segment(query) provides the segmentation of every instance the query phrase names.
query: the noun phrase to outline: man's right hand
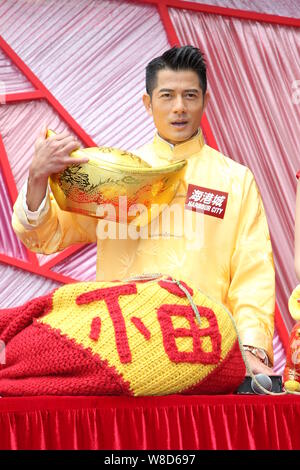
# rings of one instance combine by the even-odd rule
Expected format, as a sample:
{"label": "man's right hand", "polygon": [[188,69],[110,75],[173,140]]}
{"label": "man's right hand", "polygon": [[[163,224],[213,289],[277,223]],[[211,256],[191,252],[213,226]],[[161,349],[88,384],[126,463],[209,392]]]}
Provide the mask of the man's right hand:
{"label": "man's right hand", "polygon": [[45,197],[48,183],[48,177],[52,174],[60,172],[72,164],[86,163],[89,159],[88,157],[78,158],[69,157],[71,152],[80,147],[80,142],[66,131],[62,133],[53,135],[46,139],[47,128],[43,127],[35,143],[35,153],[30,167],[26,200],[29,211],[36,211]]}

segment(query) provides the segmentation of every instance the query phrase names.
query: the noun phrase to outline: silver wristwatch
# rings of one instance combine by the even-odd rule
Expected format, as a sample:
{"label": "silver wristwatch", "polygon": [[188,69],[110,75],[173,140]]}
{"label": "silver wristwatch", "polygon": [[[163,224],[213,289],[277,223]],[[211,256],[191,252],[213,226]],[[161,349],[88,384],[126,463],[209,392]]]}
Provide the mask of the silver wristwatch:
{"label": "silver wristwatch", "polygon": [[266,365],[269,366],[269,359],[267,354],[265,350],[261,348],[257,348],[252,346],[245,345],[243,346],[244,350],[244,351],[248,351],[252,353],[255,356],[262,362]]}

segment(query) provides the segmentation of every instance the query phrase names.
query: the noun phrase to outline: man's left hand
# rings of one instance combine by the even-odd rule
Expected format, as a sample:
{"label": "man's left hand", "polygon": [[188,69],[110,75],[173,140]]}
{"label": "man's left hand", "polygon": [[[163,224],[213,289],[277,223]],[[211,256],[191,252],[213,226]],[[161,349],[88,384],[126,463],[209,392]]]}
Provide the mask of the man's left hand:
{"label": "man's left hand", "polygon": [[[249,351],[245,351],[246,358],[248,362],[253,374],[257,374],[261,373],[267,375],[274,375],[274,373],[273,369],[269,367],[264,364],[253,354]],[[248,375],[247,371],[245,375]]]}

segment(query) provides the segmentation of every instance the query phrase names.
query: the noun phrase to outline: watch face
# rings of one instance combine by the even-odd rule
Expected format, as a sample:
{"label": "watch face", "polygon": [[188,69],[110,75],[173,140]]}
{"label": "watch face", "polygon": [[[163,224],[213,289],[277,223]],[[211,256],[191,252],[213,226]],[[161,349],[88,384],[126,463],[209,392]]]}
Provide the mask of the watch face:
{"label": "watch face", "polygon": [[245,350],[247,351],[247,350],[251,352],[254,355],[260,360],[266,364],[268,363],[268,357],[265,351],[261,349],[249,346],[246,346]]}
{"label": "watch face", "polygon": [[258,349],[257,348],[256,353],[257,357],[262,360],[266,359],[265,358],[265,356],[264,352]]}
{"label": "watch face", "polygon": [[267,365],[268,363],[268,357],[265,351],[260,349],[256,349],[256,353],[258,358]]}

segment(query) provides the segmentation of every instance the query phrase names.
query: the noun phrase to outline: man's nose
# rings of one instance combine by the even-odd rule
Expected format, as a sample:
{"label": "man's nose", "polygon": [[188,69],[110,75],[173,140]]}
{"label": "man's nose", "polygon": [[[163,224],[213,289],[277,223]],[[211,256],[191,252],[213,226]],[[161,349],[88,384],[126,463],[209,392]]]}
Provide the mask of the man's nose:
{"label": "man's nose", "polygon": [[178,94],[175,99],[173,111],[177,113],[182,113],[186,111],[186,108],[183,97],[179,95]]}

